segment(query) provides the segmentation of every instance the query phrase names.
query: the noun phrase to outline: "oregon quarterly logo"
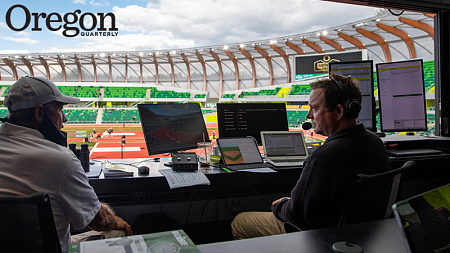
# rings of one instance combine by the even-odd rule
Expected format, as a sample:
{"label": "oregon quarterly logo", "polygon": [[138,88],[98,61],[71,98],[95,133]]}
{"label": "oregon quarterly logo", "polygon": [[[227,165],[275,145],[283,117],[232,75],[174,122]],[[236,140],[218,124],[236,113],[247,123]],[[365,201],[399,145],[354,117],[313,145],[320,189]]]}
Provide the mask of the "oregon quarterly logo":
{"label": "oregon quarterly logo", "polygon": [[[63,26],[64,30],[62,33],[65,37],[75,37],[79,35],[84,36],[118,36],[118,29],[115,25],[115,15],[112,13],[100,13],[94,14],[89,12],[81,14],[81,10],[78,9],[71,13],[67,13],[62,17],[59,13],[53,12],[47,15],[46,13],[31,13],[24,5],[17,4],[9,8],[6,14],[6,23],[9,28],[15,31],[22,31],[29,27],[30,23],[33,23],[31,31],[42,31],[41,25],[45,25],[49,31],[59,31]],[[14,24],[17,26],[12,25],[11,18],[14,10],[19,11],[23,11],[25,15],[25,19],[22,24]],[[108,29],[105,26],[105,20],[109,20],[111,25]],[[89,22],[89,16],[92,22]],[[75,26],[78,23],[79,28]]]}

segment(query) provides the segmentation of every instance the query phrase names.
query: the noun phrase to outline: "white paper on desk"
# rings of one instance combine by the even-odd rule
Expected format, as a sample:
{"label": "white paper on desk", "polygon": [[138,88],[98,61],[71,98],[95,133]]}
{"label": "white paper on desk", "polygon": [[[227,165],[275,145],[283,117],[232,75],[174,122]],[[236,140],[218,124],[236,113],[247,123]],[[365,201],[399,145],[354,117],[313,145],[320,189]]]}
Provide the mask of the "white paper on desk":
{"label": "white paper on desk", "polygon": [[[105,248],[108,253],[122,253],[147,252],[148,248],[145,241],[141,235],[135,235],[137,236],[132,236],[120,238],[115,238],[98,240],[85,242],[80,243],[79,248],[80,246],[80,253],[97,252],[105,252]],[[69,252],[75,252],[75,249],[72,248]]]}
{"label": "white paper on desk", "polygon": [[271,173],[278,172],[270,168],[266,167],[265,168],[260,168],[246,169],[238,170],[238,171],[242,172],[246,172],[263,173]]}
{"label": "white paper on desk", "polygon": [[166,179],[171,189],[182,187],[197,185],[210,185],[210,181],[208,179],[205,174],[197,170],[198,171],[192,172],[174,172],[173,170],[169,169],[163,169],[158,171],[167,178]]}

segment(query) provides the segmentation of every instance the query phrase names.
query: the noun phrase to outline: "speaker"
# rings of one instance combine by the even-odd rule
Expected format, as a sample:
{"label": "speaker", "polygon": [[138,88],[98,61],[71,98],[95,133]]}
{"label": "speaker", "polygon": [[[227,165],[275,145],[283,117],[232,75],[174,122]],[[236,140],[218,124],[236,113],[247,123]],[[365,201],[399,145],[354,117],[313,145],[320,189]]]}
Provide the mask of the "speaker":
{"label": "speaker", "polygon": [[341,91],[345,94],[346,98],[346,99],[343,103],[344,111],[344,115],[351,118],[357,118],[359,113],[361,109],[361,105],[357,99],[350,99],[347,92],[348,84],[352,76],[348,76],[347,80],[344,86],[341,81],[336,80],[333,76],[331,79],[337,84]]}

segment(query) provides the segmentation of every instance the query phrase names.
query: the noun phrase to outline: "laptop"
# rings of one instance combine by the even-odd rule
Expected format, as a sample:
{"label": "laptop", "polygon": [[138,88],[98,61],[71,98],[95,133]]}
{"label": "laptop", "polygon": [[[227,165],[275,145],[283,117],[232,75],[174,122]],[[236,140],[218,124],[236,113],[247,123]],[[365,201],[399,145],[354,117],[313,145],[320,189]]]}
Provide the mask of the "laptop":
{"label": "laptop", "polygon": [[302,131],[261,131],[261,137],[266,161],[276,167],[291,166],[303,166],[303,161],[308,157],[308,152],[304,136]]}
{"label": "laptop", "polygon": [[396,220],[400,227],[407,251],[411,253],[434,252],[450,252],[450,222],[448,219],[450,216],[450,185],[446,185],[435,189],[402,201],[395,203],[392,207]]}
{"label": "laptop", "polygon": [[223,137],[217,139],[217,143],[219,147],[222,157],[222,165],[226,168],[234,171],[248,169],[271,168],[272,166],[264,162],[263,160],[255,139],[252,137]]}

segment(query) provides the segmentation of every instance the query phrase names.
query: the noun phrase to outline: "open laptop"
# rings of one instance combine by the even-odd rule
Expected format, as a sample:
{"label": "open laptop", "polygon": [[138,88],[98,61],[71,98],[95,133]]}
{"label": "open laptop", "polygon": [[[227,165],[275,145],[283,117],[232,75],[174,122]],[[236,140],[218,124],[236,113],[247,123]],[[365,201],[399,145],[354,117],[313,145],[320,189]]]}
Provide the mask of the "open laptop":
{"label": "open laptop", "polygon": [[269,163],[277,167],[290,166],[303,166],[304,160],[308,157],[308,152],[304,136],[302,131],[261,131],[261,137],[265,156],[265,160]]}
{"label": "open laptop", "polygon": [[233,171],[248,169],[269,168],[273,166],[263,162],[265,161],[263,160],[255,139],[252,137],[223,137],[217,139],[217,143],[219,147],[222,157],[222,166]]}
{"label": "open laptop", "polygon": [[450,222],[448,219],[450,216],[450,185],[446,185],[405,200],[395,203],[392,207],[395,217],[401,229],[407,251],[411,253],[434,252],[450,252]]}

